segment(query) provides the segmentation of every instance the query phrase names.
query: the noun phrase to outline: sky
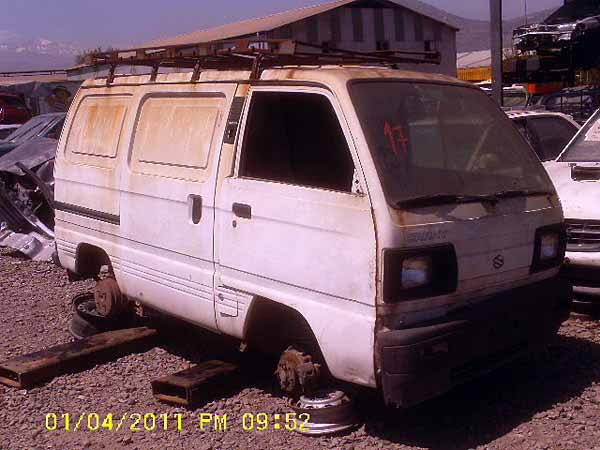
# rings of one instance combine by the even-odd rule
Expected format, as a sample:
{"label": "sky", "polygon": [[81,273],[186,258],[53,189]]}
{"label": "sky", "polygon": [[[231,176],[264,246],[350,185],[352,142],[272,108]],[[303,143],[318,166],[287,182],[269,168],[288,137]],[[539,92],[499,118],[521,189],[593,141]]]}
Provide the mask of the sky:
{"label": "sky", "polygon": [[[326,0],[114,0],[0,0],[1,9],[0,20],[0,36],[6,32],[28,38],[44,38],[57,41],[72,42],[83,48],[114,46],[119,47],[141,44],[160,37],[171,36],[222,24],[329,1]],[[426,2],[454,14],[477,19],[485,19],[488,14],[489,0],[425,0]],[[525,0],[504,0],[505,16],[512,17],[523,14]],[[530,12],[561,5],[562,0],[527,0]]]}

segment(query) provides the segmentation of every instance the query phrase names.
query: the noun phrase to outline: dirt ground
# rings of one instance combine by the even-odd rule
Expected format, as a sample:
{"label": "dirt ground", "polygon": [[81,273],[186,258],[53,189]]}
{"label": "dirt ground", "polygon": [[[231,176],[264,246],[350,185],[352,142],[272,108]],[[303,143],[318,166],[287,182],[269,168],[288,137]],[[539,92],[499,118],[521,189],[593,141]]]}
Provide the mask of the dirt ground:
{"label": "dirt ground", "polygon": [[[458,388],[446,395],[405,412],[383,407],[375,395],[363,392],[357,396],[357,409],[365,424],[346,436],[313,438],[275,427],[274,415],[289,412],[286,400],[279,395],[265,361],[246,362],[244,386],[193,411],[162,405],[152,397],[150,380],[191,366],[210,357],[233,355],[230,347],[221,339],[201,333],[165,333],[158,347],[141,354],[133,354],[86,371],[61,377],[28,391],[0,386],[0,450],[33,449],[244,449],[485,449],[545,449],[600,450],[600,339],[598,323],[571,319],[565,324],[556,340],[545,353],[537,357],[520,360],[485,377]],[[0,254],[0,361],[72,340],[67,330],[71,312],[73,295],[90,290],[90,282],[69,283],[63,270],[46,263],[31,262],[3,250]],[[201,414],[227,415],[227,430],[215,431],[213,422],[200,431],[199,418]],[[251,428],[250,418],[255,417],[255,429],[259,413],[267,414],[271,419],[268,431],[244,430],[243,418],[246,413],[246,428]],[[69,417],[70,431],[65,430],[66,413]],[[153,417],[158,423],[151,432]],[[137,413],[142,420],[136,427]],[[81,425],[73,432],[77,420]]]}

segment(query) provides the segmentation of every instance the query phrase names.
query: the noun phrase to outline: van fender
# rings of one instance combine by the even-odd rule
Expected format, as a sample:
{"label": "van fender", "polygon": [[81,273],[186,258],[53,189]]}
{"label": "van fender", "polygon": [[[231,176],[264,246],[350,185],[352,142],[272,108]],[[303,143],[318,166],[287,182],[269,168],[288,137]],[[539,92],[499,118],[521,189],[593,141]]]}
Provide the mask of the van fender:
{"label": "van fender", "polygon": [[312,357],[314,362],[324,364],[326,374],[343,381],[370,387],[377,387],[374,360],[374,346],[375,312],[373,308],[353,302],[341,301],[337,304],[308,301],[288,303],[274,300],[264,297],[256,296],[250,303],[244,326],[244,340],[251,346],[267,352],[279,354],[292,345]]}

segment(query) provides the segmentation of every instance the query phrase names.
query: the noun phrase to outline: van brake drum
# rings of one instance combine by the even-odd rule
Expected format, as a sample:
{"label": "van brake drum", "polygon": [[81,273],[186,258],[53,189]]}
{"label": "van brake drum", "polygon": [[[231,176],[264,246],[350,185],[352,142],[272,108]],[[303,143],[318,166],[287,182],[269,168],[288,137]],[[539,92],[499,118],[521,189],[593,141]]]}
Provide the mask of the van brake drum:
{"label": "van brake drum", "polygon": [[94,297],[96,305],[96,309],[99,314],[104,317],[110,317],[112,318],[118,316],[126,308],[126,301],[120,290],[116,281],[113,277],[107,277],[98,281],[94,290]]}

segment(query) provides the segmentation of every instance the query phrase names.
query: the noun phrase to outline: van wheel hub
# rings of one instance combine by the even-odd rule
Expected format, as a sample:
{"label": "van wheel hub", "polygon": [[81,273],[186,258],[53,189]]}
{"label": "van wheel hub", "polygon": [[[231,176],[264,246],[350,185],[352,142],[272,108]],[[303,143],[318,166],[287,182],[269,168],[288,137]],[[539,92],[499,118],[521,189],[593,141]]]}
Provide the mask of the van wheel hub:
{"label": "van wheel hub", "polygon": [[126,303],[115,279],[111,277],[107,277],[98,281],[94,290],[94,296],[97,313],[103,317],[112,318],[117,316],[125,310]]}
{"label": "van wheel hub", "polygon": [[282,353],[275,374],[279,382],[282,391],[291,396],[296,397],[303,393],[307,393],[311,392],[317,387],[320,376],[320,364],[313,363],[312,357],[292,347],[290,347]]}

